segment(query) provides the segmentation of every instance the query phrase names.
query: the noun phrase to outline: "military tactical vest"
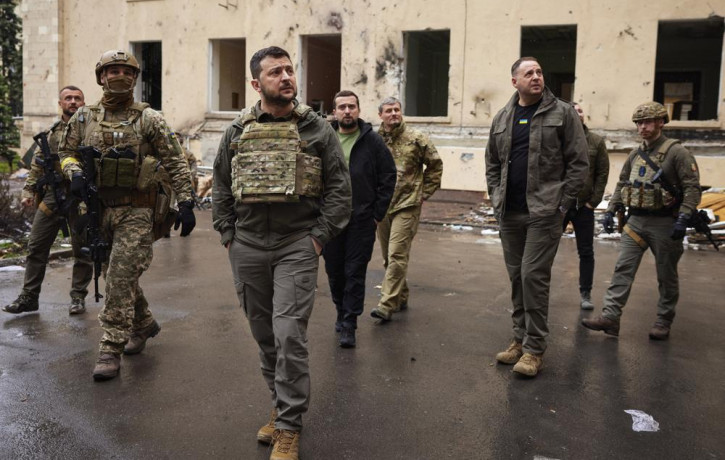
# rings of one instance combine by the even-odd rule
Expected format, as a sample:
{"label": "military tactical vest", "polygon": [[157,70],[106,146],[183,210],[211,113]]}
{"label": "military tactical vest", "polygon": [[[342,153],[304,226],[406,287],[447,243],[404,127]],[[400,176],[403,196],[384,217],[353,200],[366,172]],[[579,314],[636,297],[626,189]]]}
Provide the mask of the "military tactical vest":
{"label": "military tactical vest", "polygon": [[246,117],[242,120],[243,130],[238,140],[232,142],[230,147],[235,153],[231,161],[232,171],[232,193],[237,201],[247,203],[296,202],[303,196],[310,197],[320,197],[322,190],[322,171],[321,158],[305,154],[302,149],[304,145],[300,138],[297,126],[298,106],[291,121],[260,123],[253,117]]}
{"label": "military tactical vest", "polygon": [[[677,199],[661,185],[659,181],[652,183],[657,171],[653,170],[641,156],[637,155],[632,160],[631,170],[629,179],[622,188],[622,201],[626,206],[649,211],[660,211],[677,205]],[[653,163],[661,169],[670,148],[680,141],[673,139],[666,139],[650,157]]]}
{"label": "military tactical vest", "polygon": [[150,146],[145,142],[142,132],[141,119],[143,111],[149,104],[134,102],[129,109],[130,116],[127,120],[114,122],[104,121],[105,109],[101,104],[88,106],[90,113],[83,135],[84,145],[95,147],[103,155],[97,161],[97,182],[99,189],[118,188],[128,190],[136,188],[142,161],[148,155]]}

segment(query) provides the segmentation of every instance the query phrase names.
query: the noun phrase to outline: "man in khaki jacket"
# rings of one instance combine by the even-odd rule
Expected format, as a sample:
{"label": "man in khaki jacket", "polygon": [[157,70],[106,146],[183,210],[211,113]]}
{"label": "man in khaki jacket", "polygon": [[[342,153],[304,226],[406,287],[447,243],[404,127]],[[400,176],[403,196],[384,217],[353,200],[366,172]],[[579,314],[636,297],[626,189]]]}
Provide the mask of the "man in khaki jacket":
{"label": "man in khaki jacket", "polygon": [[563,216],[573,204],[586,179],[588,171],[587,144],[581,121],[569,103],[557,99],[545,85],[542,68],[534,57],[522,57],[514,63],[511,70],[512,82],[517,91],[503,109],[498,112],[492,123],[486,154],[486,174],[488,189],[499,224],[504,257],[511,284],[513,311],[513,339],[509,348],[496,356],[497,361],[506,364],[515,364],[513,371],[528,376],[534,377],[542,367],[548,329],[547,320],[551,269],[562,232]]}
{"label": "man in khaki jacket", "polygon": [[386,271],[381,290],[382,296],[377,308],[371,310],[371,316],[384,321],[389,321],[392,317],[392,313],[407,309],[408,303],[409,291],[406,281],[408,262],[413,239],[417,231],[422,205],[440,186],[443,168],[442,162],[434,146],[427,136],[418,130],[406,126],[403,120],[400,100],[390,97],[382,101],[379,107],[379,115],[382,121],[379,133],[393,155],[397,169],[397,180],[390,206],[385,217],[378,225],[377,232],[383,255]]}

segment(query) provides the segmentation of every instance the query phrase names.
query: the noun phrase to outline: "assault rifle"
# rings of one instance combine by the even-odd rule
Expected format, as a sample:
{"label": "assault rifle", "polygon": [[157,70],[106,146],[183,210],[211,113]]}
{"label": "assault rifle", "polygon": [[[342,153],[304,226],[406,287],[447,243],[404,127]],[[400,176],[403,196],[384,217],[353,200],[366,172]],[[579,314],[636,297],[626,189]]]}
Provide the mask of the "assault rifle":
{"label": "assault rifle", "polygon": [[103,297],[98,290],[98,281],[102,271],[102,264],[107,260],[109,245],[103,238],[101,231],[101,205],[96,182],[97,171],[96,170],[96,158],[101,158],[101,152],[94,147],[89,146],[87,147],[82,146],[77,150],[81,153],[83,161],[83,174],[85,182],[85,186],[82,195],[87,208],[88,223],[87,228],[87,245],[81,249],[84,254],[90,257],[93,262],[94,270],[95,299],[97,303]]}
{"label": "assault rifle", "polygon": [[[692,213],[688,221],[688,227],[693,229],[698,233],[705,235],[709,241],[718,252],[719,250],[719,246],[712,236],[711,230],[709,227],[710,219],[705,211],[695,209]],[[676,199],[677,203],[682,203],[682,192],[667,181],[662,173],[663,170],[660,168],[653,177],[652,183],[658,183]]]}
{"label": "assault rifle", "polygon": [[719,244],[714,240],[709,224],[712,221],[704,210],[697,210],[692,213],[688,222],[688,226],[693,228],[698,233],[705,235],[709,241],[718,252],[719,250]]}
{"label": "assault rifle", "polygon": [[60,227],[64,238],[69,236],[68,217],[70,209],[73,204],[73,200],[67,199],[63,185],[64,179],[62,175],[57,171],[56,166],[59,161],[59,155],[51,153],[46,132],[42,132],[32,137],[40,149],[42,156],[36,156],[35,163],[43,168],[44,174],[37,182],[35,186],[35,190],[42,199],[41,191],[44,187],[48,186],[53,194],[56,206],[56,215],[61,225]]}

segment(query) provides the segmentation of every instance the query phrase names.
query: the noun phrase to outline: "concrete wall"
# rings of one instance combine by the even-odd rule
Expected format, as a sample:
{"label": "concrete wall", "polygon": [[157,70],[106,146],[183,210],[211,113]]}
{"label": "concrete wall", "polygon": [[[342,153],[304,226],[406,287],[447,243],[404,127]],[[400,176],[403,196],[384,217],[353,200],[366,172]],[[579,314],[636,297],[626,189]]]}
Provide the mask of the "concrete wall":
{"label": "concrete wall", "polygon": [[[182,131],[203,125],[197,155],[208,165],[213,160],[221,131],[234,114],[210,113],[209,39],[245,38],[248,59],[259,48],[274,44],[288,49],[297,63],[301,57],[301,35],[340,34],[342,40],[341,87],[356,91],[361,99],[362,117],[377,124],[377,102],[389,95],[400,96],[404,89],[403,31],[450,29],[450,52],[448,113],[446,117],[408,117],[408,121],[431,133],[445,160],[444,188],[483,190],[484,174],[482,153],[492,118],[512,95],[509,67],[519,54],[521,26],[577,24],[576,79],[574,96],[588,114],[587,126],[608,136],[611,146],[619,151],[628,149],[637,141],[629,119],[634,106],[653,97],[658,20],[701,19],[714,15],[725,16],[725,3],[696,0],[665,0],[658,2],[563,0],[552,2],[441,0],[398,1],[364,0],[273,2],[266,0],[138,0],[134,1],[68,0],[22,0],[25,37],[26,116],[33,120],[44,113],[48,124],[57,104],[53,93],[66,83],[83,87],[90,102],[101,96],[92,71],[101,52],[111,48],[128,48],[130,42],[161,40],[163,45],[163,112],[173,129]],[[721,70],[718,120],[670,123],[675,128],[715,130],[718,135],[705,142],[717,152],[725,152],[723,129],[725,74]],[[38,127],[26,121],[24,144]],[[257,92],[246,90],[246,105],[256,102]],[[245,65],[245,84],[249,85],[250,73]]]}

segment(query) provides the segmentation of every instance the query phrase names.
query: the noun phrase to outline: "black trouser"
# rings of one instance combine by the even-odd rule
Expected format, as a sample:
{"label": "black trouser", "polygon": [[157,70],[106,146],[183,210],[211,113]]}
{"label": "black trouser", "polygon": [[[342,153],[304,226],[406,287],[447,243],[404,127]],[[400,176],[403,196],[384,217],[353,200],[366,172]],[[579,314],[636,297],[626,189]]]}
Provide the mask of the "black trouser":
{"label": "black trouser", "polygon": [[571,210],[566,214],[563,224],[565,230],[570,220],[573,225],[575,233],[577,248],[580,261],[579,266],[579,284],[580,292],[590,292],[592,288],[594,268],[595,263],[594,258],[593,244],[594,222],[594,210],[586,206],[580,208]]}
{"label": "black trouser", "polygon": [[372,217],[363,221],[358,221],[353,218],[343,232],[328,242],[325,246],[322,253],[329,282],[332,299],[337,309],[337,322],[344,327],[356,328],[358,316],[362,314],[364,307],[365,285],[367,266],[371,258],[375,240],[376,225]]}

